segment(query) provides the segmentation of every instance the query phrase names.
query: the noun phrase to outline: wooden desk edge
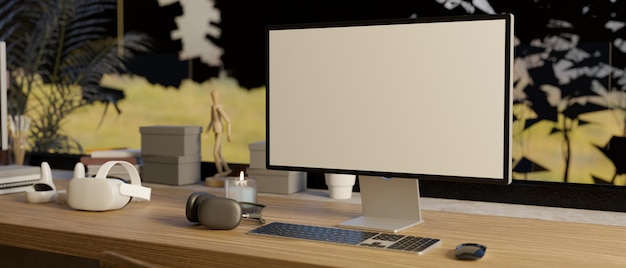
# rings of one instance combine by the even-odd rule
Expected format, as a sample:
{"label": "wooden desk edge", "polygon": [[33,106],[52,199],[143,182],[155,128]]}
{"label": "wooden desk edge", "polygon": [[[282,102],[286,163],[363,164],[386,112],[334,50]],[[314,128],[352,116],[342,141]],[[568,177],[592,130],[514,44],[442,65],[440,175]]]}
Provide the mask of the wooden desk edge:
{"label": "wooden desk edge", "polygon": [[[0,233],[3,238],[1,244],[22,248],[88,258],[97,260],[103,251],[113,251],[131,257],[161,265],[172,267],[240,267],[246,266],[259,267],[327,267],[323,266],[273,258],[248,255],[243,251],[235,251],[228,252],[206,248],[183,247],[176,245],[166,245],[140,241],[117,238],[113,236],[106,236],[89,235],[59,230],[52,232],[46,229],[0,223]],[[26,242],[28,241],[38,241],[37,244]],[[63,243],[68,240],[74,243]],[[76,245],[76,241],[84,242]]]}

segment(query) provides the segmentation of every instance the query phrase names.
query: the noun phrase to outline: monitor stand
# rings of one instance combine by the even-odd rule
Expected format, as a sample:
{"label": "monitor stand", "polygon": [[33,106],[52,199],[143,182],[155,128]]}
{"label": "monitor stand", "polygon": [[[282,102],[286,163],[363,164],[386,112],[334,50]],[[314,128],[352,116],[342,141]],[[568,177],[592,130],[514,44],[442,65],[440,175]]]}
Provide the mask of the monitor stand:
{"label": "monitor stand", "polygon": [[417,179],[392,178],[388,178],[369,176],[359,176],[359,185],[360,187],[363,216],[340,223],[338,226],[343,227],[396,233],[422,223],[421,213],[419,203],[419,184]]}

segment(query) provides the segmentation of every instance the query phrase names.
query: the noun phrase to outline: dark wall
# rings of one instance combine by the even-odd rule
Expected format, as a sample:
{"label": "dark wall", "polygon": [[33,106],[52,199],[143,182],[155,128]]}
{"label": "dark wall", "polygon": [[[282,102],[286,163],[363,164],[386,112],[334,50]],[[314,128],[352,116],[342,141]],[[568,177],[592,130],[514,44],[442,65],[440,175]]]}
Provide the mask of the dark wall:
{"label": "dark wall", "polygon": [[[531,1],[492,0],[478,1],[395,0],[387,1],[356,0],[334,1],[329,0],[307,1],[276,0],[264,1],[229,0],[216,0],[215,7],[219,9],[221,14],[221,22],[215,24],[222,29],[221,39],[213,40],[217,45],[227,48],[223,60],[226,68],[246,87],[256,87],[264,85],[264,55],[264,29],[265,25],[358,20],[395,19],[399,18],[482,14],[486,14],[478,3],[485,2],[497,13],[509,12],[516,15],[516,35],[524,43],[562,32],[570,32],[581,36],[583,41],[597,40],[612,41],[625,31],[613,32],[603,26],[611,19],[624,20],[626,5],[624,1],[539,0]],[[173,19],[183,13],[179,3],[161,7],[153,0],[125,1],[125,16],[124,21],[126,30],[146,32],[156,39],[156,53],[177,53],[181,47],[181,40],[170,40],[170,31],[177,29]],[[193,67],[201,68],[196,74],[198,80],[205,79],[218,72],[204,72],[199,64]],[[557,28],[557,21],[566,22],[574,26],[569,28]],[[623,63],[624,58],[615,58]],[[464,2],[454,6],[453,2]]]}

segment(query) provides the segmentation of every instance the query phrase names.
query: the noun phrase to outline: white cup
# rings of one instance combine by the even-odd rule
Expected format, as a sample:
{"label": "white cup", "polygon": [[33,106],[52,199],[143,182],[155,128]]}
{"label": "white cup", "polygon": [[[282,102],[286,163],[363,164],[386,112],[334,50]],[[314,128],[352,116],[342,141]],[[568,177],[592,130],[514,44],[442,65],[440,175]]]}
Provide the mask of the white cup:
{"label": "white cup", "polygon": [[325,180],[329,190],[329,194],[330,198],[337,199],[350,199],[352,196],[352,190],[356,180],[356,175],[342,174],[325,174]]}

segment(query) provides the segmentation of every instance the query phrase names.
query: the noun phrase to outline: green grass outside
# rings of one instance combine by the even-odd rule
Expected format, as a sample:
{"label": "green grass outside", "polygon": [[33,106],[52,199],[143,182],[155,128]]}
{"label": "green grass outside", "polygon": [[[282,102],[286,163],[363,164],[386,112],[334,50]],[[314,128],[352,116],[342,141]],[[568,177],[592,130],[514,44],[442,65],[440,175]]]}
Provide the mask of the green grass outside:
{"label": "green grass outside", "polygon": [[[62,128],[63,132],[80,143],[85,149],[118,147],[141,148],[141,134],[139,130],[141,126],[169,125],[192,126],[201,126],[203,131],[201,136],[202,152],[202,160],[212,162],[213,134],[204,132],[210,119],[210,110],[212,103],[210,91],[214,89],[219,92],[221,103],[232,124],[231,143],[224,141],[223,150],[225,160],[229,163],[249,163],[249,143],[265,140],[265,87],[250,90],[240,87],[235,79],[229,78],[216,78],[200,83],[185,80],[178,88],[168,87],[152,84],[140,77],[120,76],[109,76],[103,78],[102,85],[113,88],[123,89],[126,97],[119,103],[120,115],[110,106],[102,120],[105,107],[102,103],[82,108],[69,116]],[[102,125],[98,126],[101,119]]]}

